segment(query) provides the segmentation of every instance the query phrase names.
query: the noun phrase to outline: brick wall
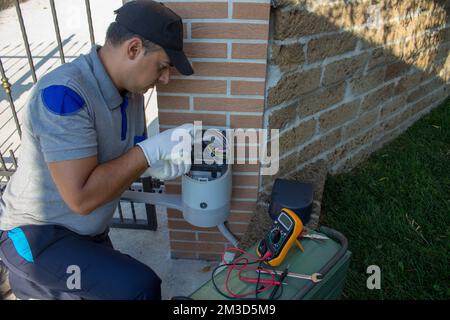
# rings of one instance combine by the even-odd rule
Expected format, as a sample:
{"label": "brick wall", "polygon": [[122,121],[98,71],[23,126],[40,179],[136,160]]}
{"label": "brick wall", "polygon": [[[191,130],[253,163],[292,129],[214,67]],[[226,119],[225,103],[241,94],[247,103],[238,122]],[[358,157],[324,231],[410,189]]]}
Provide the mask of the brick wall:
{"label": "brick wall", "polygon": [[[161,130],[189,122],[201,120],[204,127],[227,128],[261,128],[263,121],[269,27],[270,5],[268,0],[228,1],[162,1],[184,19],[185,49],[195,71],[194,75],[186,77],[172,70],[170,84],[157,87],[158,95],[159,121]],[[219,232],[217,228],[196,228],[184,220],[180,211],[168,209],[168,224],[170,236],[171,256],[177,258],[219,259],[228,242]],[[233,188],[231,210],[229,222],[230,229],[239,237],[245,232],[255,209],[259,180],[257,165],[234,165],[233,170]],[[180,180],[166,182],[166,190],[170,193],[179,193],[181,189]]]}
{"label": "brick wall", "polygon": [[[228,128],[247,127],[280,129],[280,171],[274,176],[259,176],[259,169],[256,165],[234,166],[233,195],[230,228],[247,244],[255,239],[267,225],[267,201],[275,178],[309,178],[317,183],[314,207],[315,218],[320,211],[320,199],[326,172],[334,173],[350,169],[384,144],[397,136],[415,121],[449,96],[450,60],[450,2],[443,0],[281,0],[267,1],[207,1],[164,2],[183,17],[185,24],[185,45],[196,72],[194,76],[182,77],[174,71],[170,85],[158,87],[159,120],[162,129],[201,119],[207,126]],[[228,244],[216,228],[194,228],[183,220],[181,212],[168,210],[172,257],[216,259]],[[167,191],[180,193],[180,180],[167,183]]]}
{"label": "brick wall", "polygon": [[328,171],[334,173],[348,170],[364,159],[372,152],[401,133],[416,120],[444,100],[449,95],[450,63],[450,2],[443,0],[385,0],[377,1],[361,0],[357,1],[331,0],[279,0],[273,2],[269,48],[264,128],[280,128],[280,170],[276,176],[263,176],[260,196],[269,194],[274,179],[278,177],[291,177],[307,166],[319,161],[325,161]]}

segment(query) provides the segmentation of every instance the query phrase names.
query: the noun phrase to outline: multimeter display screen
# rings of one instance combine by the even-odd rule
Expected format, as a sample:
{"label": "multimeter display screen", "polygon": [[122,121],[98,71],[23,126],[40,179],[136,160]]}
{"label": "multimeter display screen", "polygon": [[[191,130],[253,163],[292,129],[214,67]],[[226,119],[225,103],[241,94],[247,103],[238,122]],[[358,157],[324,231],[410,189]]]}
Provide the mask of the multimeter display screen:
{"label": "multimeter display screen", "polygon": [[290,229],[292,225],[292,221],[291,220],[286,214],[282,213],[281,213],[278,218],[279,221],[284,225],[286,229]]}

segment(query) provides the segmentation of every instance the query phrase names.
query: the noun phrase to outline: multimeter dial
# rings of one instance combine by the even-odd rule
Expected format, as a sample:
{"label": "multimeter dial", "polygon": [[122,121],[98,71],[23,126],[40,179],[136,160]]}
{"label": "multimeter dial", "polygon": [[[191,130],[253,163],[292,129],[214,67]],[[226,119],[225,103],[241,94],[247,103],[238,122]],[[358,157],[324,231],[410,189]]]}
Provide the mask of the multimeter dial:
{"label": "multimeter dial", "polygon": [[268,246],[272,253],[276,256],[280,253],[284,246],[292,230],[286,228],[286,224],[280,223],[279,221],[275,221],[270,231],[267,235],[266,238],[266,242]]}
{"label": "multimeter dial", "polygon": [[274,244],[278,244],[280,242],[281,238],[281,231],[279,229],[276,229],[272,230],[272,231],[270,235],[271,241]]}
{"label": "multimeter dial", "polygon": [[295,241],[300,233],[303,227],[301,220],[297,217],[295,213],[288,209],[284,208],[273,223],[270,229],[266,234],[265,238],[261,240],[258,246],[258,254],[261,256],[265,255],[270,250],[271,255],[269,260],[265,261],[272,266],[279,265],[286,255],[289,249]]}

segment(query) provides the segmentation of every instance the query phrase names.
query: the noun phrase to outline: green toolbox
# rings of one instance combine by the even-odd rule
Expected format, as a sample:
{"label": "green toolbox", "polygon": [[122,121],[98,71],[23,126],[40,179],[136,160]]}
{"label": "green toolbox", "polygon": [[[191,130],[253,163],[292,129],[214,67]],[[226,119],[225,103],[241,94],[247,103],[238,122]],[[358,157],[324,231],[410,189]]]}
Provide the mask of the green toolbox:
{"label": "green toolbox", "polygon": [[[337,299],[341,296],[350,262],[351,252],[347,250],[347,239],[339,232],[326,227],[322,227],[313,233],[324,236],[330,239],[319,239],[303,238],[299,241],[304,249],[304,253],[296,246],[292,246],[281,264],[274,268],[263,264],[266,269],[281,271],[288,269],[288,276],[284,277],[276,295],[272,296],[280,300],[297,300],[301,299],[310,300]],[[211,279],[190,295],[191,300],[215,300],[232,299],[227,293],[225,286],[228,270],[225,266],[214,273],[214,283]],[[250,292],[256,288],[255,283],[241,281],[237,275],[239,271],[233,270],[228,280],[228,286],[234,293],[239,294]],[[321,275],[320,282],[299,278],[300,275],[312,275],[317,273]],[[257,299],[270,299],[272,289],[257,294]],[[246,270],[241,274],[255,279],[256,271]],[[257,256],[256,249],[258,242],[246,250],[250,254]],[[261,274],[260,279],[270,279],[268,274]],[[254,294],[246,297],[246,299],[256,298]]]}

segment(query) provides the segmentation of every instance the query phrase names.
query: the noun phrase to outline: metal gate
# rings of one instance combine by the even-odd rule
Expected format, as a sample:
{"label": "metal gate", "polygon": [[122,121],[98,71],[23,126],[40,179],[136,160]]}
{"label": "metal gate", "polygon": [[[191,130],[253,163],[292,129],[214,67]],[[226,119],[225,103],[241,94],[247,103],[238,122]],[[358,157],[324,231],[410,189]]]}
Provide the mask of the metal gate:
{"label": "metal gate", "polygon": [[[117,210],[118,217],[113,218],[111,227],[124,228],[157,230],[157,219],[155,206],[150,204],[136,204],[130,201],[120,200]],[[9,149],[9,155],[3,155],[0,150],[0,195],[2,195],[7,183],[16,170],[20,160],[16,156],[14,150]],[[16,108],[12,93],[12,86],[6,74],[2,59],[0,58],[0,69],[2,86],[8,103],[10,112],[15,125],[14,135],[18,135],[20,140],[22,136],[22,133]],[[18,20],[20,27],[29,67],[34,85],[37,81],[36,70],[23,18],[19,0],[15,0],[15,6]],[[129,189],[134,191],[157,192],[162,192],[163,183],[159,181],[149,178],[136,180]],[[59,55],[62,65],[66,62],[61,36],[55,4],[55,0],[49,0]],[[90,0],[85,0],[85,6],[91,45],[95,45],[94,31],[91,11]],[[145,213],[143,217],[138,217],[136,213],[136,205],[145,206]],[[0,122],[0,127],[4,126]],[[123,0],[122,3],[128,2]]]}

